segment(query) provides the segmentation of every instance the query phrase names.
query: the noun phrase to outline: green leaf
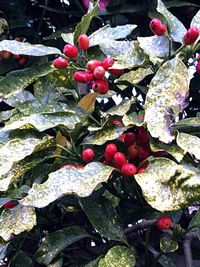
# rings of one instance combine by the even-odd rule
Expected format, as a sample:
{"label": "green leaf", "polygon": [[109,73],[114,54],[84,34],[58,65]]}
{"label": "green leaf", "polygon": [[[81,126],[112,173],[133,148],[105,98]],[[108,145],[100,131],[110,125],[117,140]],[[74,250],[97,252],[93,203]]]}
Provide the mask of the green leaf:
{"label": "green leaf", "polygon": [[70,44],[74,45],[74,33],[62,33],[61,36],[65,42]]}
{"label": "green leaf", "polygon": [[187,30],[186,29],[182,23],[170,12],[167,9],[161,0],[157,0],[157,11],[165,17],[167,21],[169,29],[169,33],[172,38],[175,42],[183,43],[183,37]]}
{"label": "green leaf", "polygon": [[183,119],[177,122],[172,125],[172,129],[174,129],[181,132],[195,133],[199,133],[200,131],[200,117],[193,117],[189,118]]}
{"label": "green leaf", "polygon": [[90,47],[98,45],[102,43],[109,42],[107,41],[113,40],[122,39],[128,36],[137,26],[138,25],[125,24],[127,25],[122,25],[115,27],[112,28],[110,25],[107,25],[99,29],[93,33],[89,36],[90,43]]}
{"label": "green leaf", "polygon": [[9,30],[9,26],[8,23],[5,19],[1,17],[0,20],[0,40],[1,40],[5,39],[5,35],[6,37]]}
{"label": "green leaf", "polygon": [[178,244],[176,240],[172,239],[172,237],[164,236],[165,237],[161,237],[160,242],[160,248],[162,252],[166,253],[170,253],[175,251],[179,248]]}
{"label": "green leaf", "polygon": [[200,29],[200,9],[193,18],[191,22],[190,28],[191,27],[195,27],[199,29]]}
{"label": "green leaf", "polygon": [[178,133],[177,139],[176,140],[179,147],[183,149],[185,154],[188,153],[189,153],[199,160],[200,160],[200,138],[193,135],[188,134],[184,133]]}
{"label": "green leaf", "polygon": [[128,248],[124,246],[114,246],[108,251],[104,258],[100,260],[99,265],[99,267],[117,267],[122,266],[127,267],[131,267],[135,266],[136,262],[135,255],[135,251],[132,249]]}
{"label": "green leaf", "polygon": [[33,264],[32,260],[25,252],[21,251],[20,251],[16,253],[9,263],[9,267],[30,267],[34,266],[31,264]]}
{"label": "green leaf", "polygon": [[177,210],[191,203],[200,197],[199,189],[200,185],[200,178],[198,169],[187,166],[178,165],[173,161],[169,159],[165,158],[150,158],[149,161],[150,163],[143,173],[135,175],[135,179],[140,186],[142,190],[144,196],[147,202],[154,208],[160,211],[170,211]]}
{"label": "green leaf", "polygon": [[112,205],[111,201],[103,197],[99,198],[96,198],[95,196],[91,196],[87,198],[79,198],[79,201],[83,210],[86,214],[91,223],[96,230],[103,236],[111,240],[126,242],[126,240],[123,227],[119,217]]}
{"label": "green leaf", "polygon": [[185,1],[181,1],[179,0],[178,2],[175,0],[171,0],[166,2],[165,0],[165,5],[167,8],[176,7],[184,7],[189,6],[189,7],[193,6],[195,7],[199,7],[199,5],[191,2]]}
{"label": "green leaf", "polygon": [[55,232],[51,233],[40,246],[39,248],[34,255],[34,257],[38,263],[46,265],[50,264],[66,247],[84,238],[90,237],[90,236],[85,230],[80,228],[81,227],[73,226],[69,226],[71,227],[64,228]]}
{"label": "green leaf", "polygon": [[122,75],[121,75],[119,79],[117,79],[117,82],[125,81],[129,83],[135,85],[133,84],[138,84],[140,82],[149,75],[153,74],[153,71],[149,68],[138,68],[137,70],[133,70],[126,73]]}
{"label": "green leaf", "polygon": [[50,66],[52,65],[48,64],[44,64],[39,66],[34,66],[30,68],[16,71],[15,72],[11,72],[5,76],[1,81],[0,79],[0,98],[9,98],[21,91],[34,81],[38,79],[38,78],[46,75],[54,71],[55,69]]}
{"label": "green leaf", "polygon": [[36,224],[36,218],[35,209],[31,207],[26,207],[19,205],[17,205],[17,206],[11,209],[4,209],[1,214],[0,219],[0,235],[3,239],[7,241],[11,239],[13,234],[17,235],[25,231],[30,231]]}
{"label": "green leaf", "polygon": [[92,134],[87,136],[83,141],[82,144],[86,144],[101,145],[105,144],[108,141],[113,140],[121,136],[125,130],[125,128],[123,127],[115,127],[110,125],[106,125],[103,129],[96,132]]}
{"label": "green leaf", "polygon": [[103,114],[101,115],[107,116],[105,115],[110,115],[114,116],[114,115],[118,116],[122,116],[128,112],[130,108],[132,103],[134,102],[133,100],[125,99],[126,100],[122,100],[122,102],[118,105],[116,105],[104,112],[100,112]]}
{"label": "green leaf", "polygon": [[62,267],[63,265],[63,258],[59,258],[55,260],[50,264],[49,263],[48,267]]}
{"label": "green leaf", "polygon": [[200,228],[200,210],[198,210],[190,222],[188,226],[188,229],[193,230],[195,228]]}
{"label": "green leaf", "polygon": [[143,125],[143,121],[140,118],[136,112],[133,112],[129,114],[125,114],[122,119],[123,124],[127,127],[128,126],[141,126]]}
{"label": "green leaf", "polygon": [[9,119],[14,115],[18,113],[19,112],[15,109],[11,109],[13,110],[9,110],[0,112],[0,122],[3,122]]}
{"label": "green leaf", "polygon": [[28,196],[23,199],[21,204],[27,206],[34,206],[40,208],[47,206],[50,203],[54,201],[60,197],[65,194],[69,194],[74,193],[82,197],[86,197],[90,195],[98,184],[102,182],[106,182],[109,178],[110,174],[112,173],[113,169],[112,167],[106,166],[98,162],[94,162],[87,164],[84,168],[80,169],[76,169],[75,167],[68,167],[64,169],[60,169],[56,171],[49,174],[49,178],[45,183],[41,184],[34,184],[32,188],[29,192]]}
{"label": "green leaf", "polygon": [[153,35],[155,36],[145,37],[139,37],[137,38],[139,42],[139,46],[143,49],[146,54],[150,56],[150,59],[156,57],[165,58],[169,53],[169,41],[167,37],[163,36],[159,36]]}
{"label": "green leaf", "polygon": [[145,61],[145,57],[144,53],[140,47],[138,41],[130,41],[132,42],[126,41],[112,41],[112,40],[105,43],[100,44],[101,49],[104,54],[109,55],[115,59],[116,61],[112,67],[114,69],[120,69],[137,67],[141,65]]}
{"label": "green leaf", "polygon": [[13,40],[4,40],[0,42],[0,51],[4,51],[5,50],[10,52],[13,54],[27,55],[34,56],[44,56],[54,54],[61,54],[61,52],[59,49],[52,47],[48,47],[43,45],[37,44],[38,45],[33,45],[29,43],[26,43]]}
{"label": "green leaf", "polygon": [[98,4],[95,4],[92,9],[89,10],[88,13],[83,16],[80,23],[78,24],[77,25],[75,29],[74,36],[74,42],[76,45],[79,36],[82,34],[88,33],[87,32],[89,27],[92,19],[98,14],[99,8]]}
{"label": "green leaf", "polygon": [[92,261],[91,261],[87,264],[82,267],[99,267],[99,262],[102,257],[101,256],[96,259]]}
{"label": "green leaf", "polygon": [[176,138],[175,137],[170,128],[172,123],[179,114],[187,105],[186,100],[189,88],[189,78],[188,71],[186,67],[181,60],[177,57],[168,61],[161,66],[152,80],[150,84],[149,89],[146,96],[145,107],[145,118],[144,120],[147,124],[148,129],[152,136],[159,139],[165,143],[169,143]]}

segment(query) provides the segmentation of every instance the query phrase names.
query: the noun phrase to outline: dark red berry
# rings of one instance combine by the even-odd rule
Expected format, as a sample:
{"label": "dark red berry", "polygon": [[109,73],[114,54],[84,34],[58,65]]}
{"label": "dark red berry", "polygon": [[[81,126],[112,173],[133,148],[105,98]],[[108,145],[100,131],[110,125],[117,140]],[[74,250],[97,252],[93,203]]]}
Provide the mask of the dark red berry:
{"label": "dark red berry", "polygon": [[81,83],[86,83],[88,78],[88,74],[84,72],[78,71],[79,72],[75,72],[73,76],[74,81]]}
{"label": "dark red berry", "polygon": [[149,148],[143,147],[139,147],[138,157],[140,161],[142,161],[146,159],[150,156],[150,152]]}
{"label": "dark red berry", "polygon": [[93,159],[95,154],[93,149],[89,148],[85,149],[82,153],[82,158],[85,162],[89,162]]}
{"label": "dark red berry", "polygon": [[117,150],[117,146],[113,143],[111,143],[106,146],[106,147],[104,156],[106,160],[111,160],[115,157],[114,156],[118,149]]}
{"label": "dark red berry", "polygon": [[113,75],[119,76],[123,74],[124,73],[124,69],[109,69],[109,72]]}
{"label": "dark red berry", "polygon": [[196,66],[196,71],[199,75],[200,73],[200,62],[198,62],[198,64]]}
{"label": "dark red berry", "polygon": [[3,207],[7,209],[10,209],[18,205],[18,202],[13,200],[11,201],[10,201],[4,204]]}
{"label": "dark red berry", "polygon": [[86,66],[86,68],[92,72],[93,72],[96,67],[101,66],[101,62],[97,60],[92,60],[88,62]]}
{"label": "dark red berry", "polygon": [[20,59],[21,57],[22,56],[18,54],[14,54],[13,53],[12,58],[16,59]]}
{"label": "dark red berry", "polygon": [[135,134],[131,132],[127,132],[125,136],[124,143],[127,148],[128,148],[135,143],[136,137],[136,135]]}
{"label": "dark red berry", "polygon": [[64,46],[63,52],[65,55],[66,56],[70,58],[76,58],[78,54],[78,50],[76,46],[69,44],[68,44]]}
{"label": "dark red berry", "polygon": [[119,141],[124,142],[126,134],[127,133],[123,133],[119,138]]}
{"label": "dark red berry", "polygon": [[135,167],[136,166],[130,163],[126,163],[122,166],[121,171],[121,173],[126,176],[134,176],[137,172],[137,168]]}
{"label": "dark red berry", "polygon": [[107,57],[101,62],[101,66],[106,70],[109,70],[107,69],[113,66],[115,61],[114,60],[113,58],[108,56],[109,57]]}
{"label": "dark red berry", "polygon": [[25,64],[27,59],[26,58],[22,58],[18,61],[19,65],[24,65]]}
{"label": "dark red berry", "polygon": [[173,222],[172,221],[168,216],[164,215],[162,217],[161,215],[158,219],[157,217],[156,223],[157,227],[161,230],[166,230],[170,229],[173,225]]}
{"label": "dark red berry", "polygon": [[63,69],[67,68],[68,64],[69,64],[67,60],[61,57],[57,58],[53,61],[53,66],[58,69]]}
{"label": "dark red berry", "polygon": [[141,130],[137,133],[137,137],[138,143],[142,146],[147,146],[149,143],[149,135],[146,129],[144,128],[145,129]]}
{"label": "dark red berry", "polygon": [[78,40],[78,44],[80,48],[81,49],[85,51],[86,50],[89,48],[89,39],[87,35],[85,34],[83,34],[79,36]]}
{"label": "dark red berry", "polygon": [[98,80],[94,81],[94,82],[92,86],[92,89],[97,92],[101,94],[106,94],[109,90],[109,84],[107,80]]}
{"label": "dark red berry", "polygon": [[135,160],[137,157],[139,152],[139,148],[136,143],[132,145],[128,148],[129,160],[131,161]]}
{"label": "dark red berry", "polygon": [[11,57],[13,55],[8,51],[2,51],[2,57],[5,59],[7,59]]}
{"label": "dark red berry", "polygon": [[113,161],[114,165],[118,167],[117,168],[121,169],[122,166],[127,162],[126,158],[124,154],[120,152],[116,152],[114,156]]}
{"label": "dark red berry", "polygon": [[188,30],[185,34],[183,38],[184,39],[184,43],[187,45],[190,45],[194,43],[197,39],[199,35],[199,30],[195,27],[193,27],[189,29]]}
{"label": "dark red berry", "polygon": [[100,79],[102,79],[103,78],[105,74],[105,69],[101,66],[99,66],[94,69],[94,74],[95,78]]}

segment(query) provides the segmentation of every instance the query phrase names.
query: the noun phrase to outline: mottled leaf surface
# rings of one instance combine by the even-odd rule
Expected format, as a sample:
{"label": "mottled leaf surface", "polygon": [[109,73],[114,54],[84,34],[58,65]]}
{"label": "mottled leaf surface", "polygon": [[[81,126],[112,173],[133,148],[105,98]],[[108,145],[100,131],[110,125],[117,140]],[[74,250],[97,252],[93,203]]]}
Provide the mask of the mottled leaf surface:
{"label": "mottled leaf surface", "polygon": [[195,156],[199,161],[200,159],[200,138],[196,136],[184,133],[178,133],[177,139],[176,139],[178,146],[184,150],[184,153],[190,153],[190,154]]}
{"label": "mottled leaf surface", "polygon": [[112,28],[110,25],[107,25],[99,29],[93,33],[89,36],[90,43],[90,47],[95,46],[108,41],[113,40],[122,39],[129,35],[137,26],[138,25],[125,24],[127,25],[122,25],[115,27]]}
{"label": "mottled leaf surface", "polygon": [[140,82],[146,77],[151,74],[153,74],[153,71],[149,68],[138,68],[137,70],[133,70],[126,73],[120,76],[120,78],[116,81],[118,82],[125,81],[130,83],[134,85],[134,84],[138,84]]}
{"label": "mottled leaf surface", "polygon": [[133,112],[129,114],[125,114],[122,119],[122,121],[124,125],[124,126],[128,127],[126,126],[132,126],[130,125],[135,126],[135,125],[138,126],[142,126],[143,122],[140,118],[136,112]]}
{"label": "mottled leaf surface", "polygon": [[128,112],[131,106],[131,105],[133,102],[132,100],[128,100],[127,99],[123,100],[119,105],[116,105],[104,112],[100,112],[104,115],[110,115],[114,116],[114,115],[118,116],[122,116]]}
{"label": "mottled leaf surface", "polygon": [[82,197],[86,197],[90,195],[99,183],[107,181],[109,177],[113,170],[113,168],[104,165],[98,162],[92,162],[87,165],[81,169],[77,169],[74,167],[68,167],[64,169],[60,169],[56,171],[49,174],[49,178],[45,183],[41,184],[34,184],[27,197],[22,200],[22,204],[26,206],[32,206],[40,208],[47,206],[47,205],[60,197],[65,194],[69,194],[74,193]]}
{"label": "mottled leaf surface", "polygon": [[186,29],[182,23],[169,11],[168,10],[165,6],[161,0],[157,0],[157,11],[162,14],[166,18],[170,31],[169,33],[175,42],[178,42],[183,43],[183,37],[187,30]]}
{"label": "mottled leaf surface", "polygon": [[53,262],[48,265],[48,267],[62,267],[63,265],[63,258],[59,258],[53,261]]}
{"label": "mottled leaf surface", "polygon": [[45,64],[38,66],[34,66],[30,68],[25,69],[12,72],[11,72],[5,76],[1,81],[0,79],[0,98],[9,98],[13,96],[17,93],[21,91],[38,78],[46,75],[54,71],[54,67],[53,69],[50,64]]}
{"label": "mottled leaf surface", "polygon": [[36,218],[35,209],[31,207],[26,207],[19,205],[17,205],[17,206],[11,209],[4,209],[1,214],[0,219],[0,236],[6,241],[11,239],[13,234],[17,235],[25,231],[30,231],[36,224]]}
{"label": "mottled leaf surface", "polygon": [[179,247],[177,241],[171,238],[172,237],[165,236],[163,237],[161,237],[160,242],[160,248],[162,252],[166,253],[170,253],[176,251],[178,248]]}
{"label": "mottled leaf surface", "polygon": [[145,118],[144,120],[147,124],[148,129],[152,136],[159,139],[165,143],[169,143],[176,138],[170,129],[172,124],[175,119],[179,114],[187,105],[186,99],[188,94],[189,86],[189,82],[188,71],[186,67],[183,63],[179,58],[175,58],[168,61],[162,65],[152,80],[150,84],[149,89],[146,96],[145,107]]}
{"label": "mottled leaf surface", "polygon": [[46,265],[50,264],[52,261],[54,259],[68,246],[82,239],[90,236],[85,230],[80,228],[80,227],[75,226],[71,226],[71,227],[64,228],[55,232],[51,233],[41,245],[34,255],[34,257],[38,263]]}
{"label": "mottled leaf surface", "polygon": [[65,42],[70,44],[74,45],[74,33],[62,33],[61,36]]}
{"label": "mottled leaf surface", "polygon": [[195,27],[199,29],[200,31],[200,9],[193,18],[191,22],[191,27]]}
{"label": "mottled leaf surface", "polygon": [[10,52],[13,54],[27,55],[36,56],[43,56],[55,54],[61,54],[61,51],[58,49],[54,47],[49,47],[42,45],[39,44],[35,45],[29,43],[16,41],[14,40],[4,40],[0,42],[0,51],[4,51],[5,50]]}
{"label": "mottled leaf surface", "polygon": [[181,132],[195,133],[199,133],[200,131],[200,117],[193,117],[189,118],[183,119],[177,122],[172,125],[172,128]]}
{"label": "mottled leaf surface", "polygon": [[135,254],[134,250],[126,247],[124,246],[114,246],[108,251],[104,258],[100,260],[99,265],[99,267],[117,267],[122,266],[127,267],[131,267],[135,266],[136,263]]}

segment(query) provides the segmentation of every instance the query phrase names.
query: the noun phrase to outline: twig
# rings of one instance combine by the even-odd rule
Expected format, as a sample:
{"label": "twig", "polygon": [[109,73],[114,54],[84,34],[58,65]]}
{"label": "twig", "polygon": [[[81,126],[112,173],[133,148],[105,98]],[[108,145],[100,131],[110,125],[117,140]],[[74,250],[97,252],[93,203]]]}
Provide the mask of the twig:
{"label": "twig", "polygon": [[134,225],[125,229],[125,233],[128,234],[134,231],[139,230],[143,230],[148,228],[155,224],[156,220],[143,220],[142,222]]}

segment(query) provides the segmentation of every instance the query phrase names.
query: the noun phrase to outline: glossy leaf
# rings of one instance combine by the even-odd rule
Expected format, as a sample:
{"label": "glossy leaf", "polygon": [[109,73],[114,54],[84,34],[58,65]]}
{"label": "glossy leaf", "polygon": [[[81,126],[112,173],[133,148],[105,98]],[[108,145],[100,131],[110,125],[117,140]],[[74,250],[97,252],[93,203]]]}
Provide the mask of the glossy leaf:
{"label": "glossy leaf", "polygon": [[135,266],[136,263],[135,254],[134,250],[126,247],[124,246],[114,246],[108,251],[104,258],[100,260],[99,265],[99,267],[117,267],[122,266],[127,267],[131,267]]}
{"label": "glossy leaf", "polygon": [[199,133],[200,131],[200,117],[193,117],[189,118],[183,119],[177,122],[172,125],[172,128],[181,132],[195,133]]}
{"label": "glossy leaf", "polygon": [[134,85],[134,84],[138,84],[140,82],[146,77],[149,75],[153,74],[153,71],[149,68],[138,68],[137,70],[133,70],[126,73],[120,76],[120,78],[116,81],[118,82],[125,81],[130,83]]}
{"label": "glossy leaf", "polygon": [[186,206],[194,201],[200,197],[198,188],[200,187],[199,171],[195,168],[179,165],[170,159],[164,158],[157,158],[149,159],[150,163],[143,173],[135,175],[136,180],[142,189],[143,194],[147,202],[154,208],[161,211],[170,211],[177,210],[184,206]]}
{"label": "glossy leaf", "polygon": [[90,47],[95,46],[108,41],[113,40],[122,39],[128,36],[137,26],[138,25],[125,24],[127,25],[121,25],[112,28],[110,25],[107,25],[99,29],[93,33],[89,36],[90,43]]}
{"label": "glossy leaf", "polygon": [[195,156],[199,161],[200,159],[200,138],[196,136],[184,133],[178,133],[177,139],[176,139],[178,146],[184,150],[184,153],[190,153],[190,154]]}
{"label": "glossy leaf", "polygon": [[9,98],[21,91],[34,81],[38,79],[38,78],[46,75],[54,71],[54,67],[53,69],[50,64],[45,64],[38,66],[34,66],[30,68],[16,71],[15,72],[11,72],[5,76],[1,81],[0,79],[0,98]]}
{"label": "glossy leaf", "polygon": [[195,27],[199,29],[200,31],[200,9],[193,18],[191,22],[191,27]]}
{"label": "glossy leaf", "polygon": [[190,222],[188,226],[188,229],[193,230],[195,228],[200,228],[200,210],[198,210]]}
{"label": "glossy leaf", "polygon": [[170,253],[176,251],[179,247],[177,241],[172,239],[171,237],[165,236],[163,237],[161,237],[160,242],[160,248],[162,252],[166,253]]}
{"label": "glossy leaf", "polygon": [[103,128],[103,129],[96,132],[87,136],[83,141],[82,144],[89,144],[98,145],[102,145],[108,141],[113,140],[121,136],[125,129],[124,127],[118,127],[110,126],[110,125]]}
{"label": "glossy leaf", "polygon": [[33,264],[32,260],[25,252],[21,251],[20,251],[16,253],[9,263],[9,267],[30,267],[34,266],[31,264]]}
{"label": "glossy leaf", "polygon": [[16,41],[14,40],[4,40],[0,42],[0,51],[5,51],[5,50],[10,52],[13,54],[27,55],[34,56],[43,56],[55,54],[61,54],[61,51],[58,49],[54,47],[49,47],[42,45],[39,44],[35,45],[29,43]]}
{"label": "glossy leaf", "polygon": [[179,114],[187,105],[186,99],[188,95],[189,85],[189,77],[187,68],[179,58],[175,58],[168,61],[161,66],[152,80],[150,84],[149,89],[146,96],[145,109],[145,118],[144,120],[147,124],[148,129],[150,133],[153,137],[158,138],[165,143],[169,143],[176,138],[175,137],[170,128],[172,123]]}
{"label": "glossy leaf", "polygon": [[170,29],[169,33],[171,37],[172,37],[175,42],[183,43],[183,37],[187,30],[186,29],[182,23],[169,11],[167,9],[161,0],[157,0],[157,11],[162,14],[166,18],[168,25],[169,29]]}
{"label": "glossy leaf", "polygon": [[22,204],[26,206],[32,206],[36,207],[41,208],[46,206],[60,197],[65,194],[69,194],[74,193],[82,197],[86,197],[90,195],[99,183],[104,182],[108,180],[111,173],[112,173],[113,169],[112,167],[106,166],[98,162],[94,162],[87,164],[84,168],[80,169],[76,169],[75,167],[68,167],[64,169],[60,169],[56,171],[49,174],[49,178],[45,183],[41,184],[34,184],[27,197],[22,200]]}
{"label": "glossy leaf", "polygon": [[74,42],[76,45],[79,36],[82,34],[86,34],[90,25],[92,19],[98,14],[99,8],[98,4],[96,3],[93,7],[93,8],[88,11],[89,12],[85,14],[82,18],[80,23],[78,24],[77,25],[75,29],[74,36]]}
{"label": "glossy leaf", "polygon": [[36,216],[34,208],[30,207],[24,207],[20,205],[17,205],[17,206],[11,209],[4,209],[1,214],[0,219],[0,236],[6,241],[11,239],[13,234],[17,235],[25,231],[30,231],[36,224]]}
{"label": "glossy leaf", "polygon": [[96,198],[92,196],[91,197],[79,199],[79,201],[83,210],[86,214],[91,223],[96,230],[103,236],[111,240],[126,242],[126,240],[123,229],[122,224],[118,215],[112,205],[111,201],[107,199],[102,197],[100,198]]}
{"label": "glossy leaf", "polygon": [[119,105],[116,105],[104,112],[100,112],[104,115],[109,115],[114,116],[114,115],[118,116],[122,116],[128,112],[130,108],[132,103],[133,103],[133,100],[128,100],[127,99],[123,100]]}
{"label": "glossy leaf", "polygon": [[42,243],[39,248],[34,255],[34,257],[38,263],[46,265],[50,264],[66,247],[84,238],[90,237],[90,236],[85,230],[80,228],[76,226],[69,226],[71,227],[64,228],[55,232],[51,233]]}
{"label": "glossy leaf", "polygon": [[116,61],[112,67],[114,69],[118,69],[131,68],[139,66],[144,62],[144,54],[140,47],[139,48],[139,43],[136,41],[128,42],[130,41],[109,41],[101,44],[100,47],[103,53],[107,55],[109,55],[115,59],[116,59]]}

